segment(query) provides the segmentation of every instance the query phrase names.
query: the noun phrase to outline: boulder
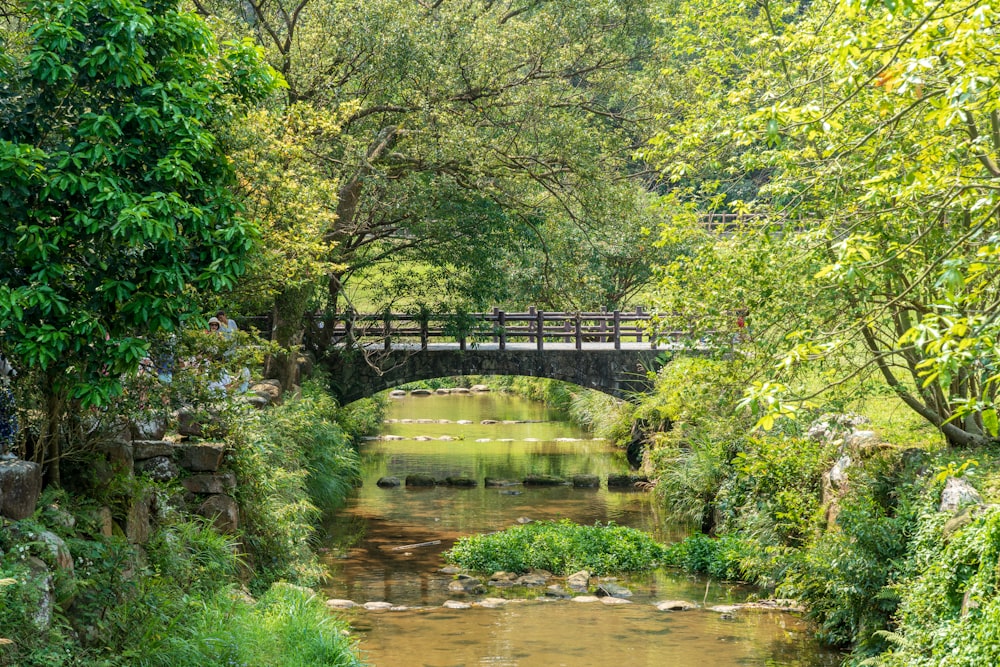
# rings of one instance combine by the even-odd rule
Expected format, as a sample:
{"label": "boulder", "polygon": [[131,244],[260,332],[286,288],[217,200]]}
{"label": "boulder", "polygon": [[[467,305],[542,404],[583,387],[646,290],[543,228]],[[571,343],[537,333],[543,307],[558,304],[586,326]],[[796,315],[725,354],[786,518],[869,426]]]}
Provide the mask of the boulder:
{"label": "boulder", "polygon": [[160,440],[166,432],[167,428],[167,417],[157,416],[140,421],[132,422],[129,425],[132,440]]}
{"label": "boulder", "polygon": [[169,481],[175,479],[179,476],[179,469],[168,456],[157,456],[152,458],[137,462],[135,466],[136,473],[146,476],[154,481],[163,482]]}
{"label": "boulder", "polygon": [[16,459],[0,461],[0,514],[10,519],[17,520],[28,518],[34,513],[42,486],[42,470],[40,465],[34,462]]}
{"label": "boulder", "polygon": [[481,393],[490,392],[491,390],[489,386],[482,384],[476,384],[469,388],[471,392]]}
{"label": "boulder", "polygon": [[574,488],[598,488],[600,485],[600,479],[597,475],[589,474],[576,474],[571,476],[570,480]]}
{"label": "boulder", "polygon": [[121,441],[110,441],[101,443],[97,447],[99,452],[103,453],[110,465],[109,473],[114,472],[124,472],[131,476],[134,469],[134,450],[132,444]]}
{"label": "boulder", "polygon": [[829,413],[823,415],[811,424],[807,432],[807,437],[820,442],[831,442],[854,430],[858,427],[869,423],[868,418],[852,413]]}
{"label": "boulder", "polygon": [[525,574],[520,576],[516,579],[515,584],[520,586],[535,587],[545,586],[551,576],[539,571]]}
{"label": "boulder", "polygon": [[581,570],[568,576],[566,580],[567,585],[573,590],[579,592],[587,591],[589,584],[591,574],[585,570]]}
{"label": "boulder", "polygon": [[178,446],[180,466],[187,470],[197,472],[216,472],[221,465],[225,449],[225,444],[220,442],[206,442],[201,443]]}
{"label": "boulder", "polygon": [[453,593],[474,594],[479,594],[485,592],[485,588],[480,579],[468,575],[460,574],[457,578],[448,584],[448,590]]}
{"label": "boulder", "polygon": [[516,486],[520,486],[521,482],[520,481],[486,477],[484,481],[484,486],[488,488],[500,488]]}
{"label": "boulder", "polygon": [[94,518],[99,534],[104,537],[112,537],[114,525],[112,512],[110,508],[106,506],[101,506],[95,513]]}
{"label": "boulder", "polygon": [[307,354],[305,355],[299,355],[296,360],[299,372],[299,377],[310,378],[314,370],[315,364],[314,360],[311,355]]}
{"label": "boulder", "polygon": [[468,603],[452,600],[446,600],[442,606],[449,609],[470,609],[472,605]]}
{"label": "boulder", "polygon": [[133,496],[126,516],[124,532],[129,543],[134,544],[145,544],[149,540],[151,528],[150,520],[153,495],[151,491],[146,489]]}
{"label": "boulder", "polygon": [[175,445],[171,442],[159,440],[137,440],[132,443],[133,460],[138,461],[157,457],[172,457],[175,450]]}
{"label": "boulder", "polygon": [[237,504],[230,496],[224,494],[210,495],[196,510],[198,514],[211,520],[216,530],[224,534],[235,534],[239,526],[239,512]]}
{"label": "boulder", "polygon": [[698,605],[691,602],[680,600],[668,600],[654,603],[654,606],[660,611],[687,611],[697,609]]}
{"label": "boulder", "polygon": [[250,392],[268,401],[269,404],[276,405],[281,402],[282,391],[282,387],[279,381],[275,379],[268,379],[256,383],[250,386]]}
{"label": "boulder", "polygon": [[409,474],[405,479],[405,486],[426,487],[433,487],[437,483],[434,477],[428,474],[422,473]]}
{"label": "boulder", "polygon": [[394,390],[389,393],[390,398],[401,398],[406,396],[406,391],[402,390]]}
{"label": "boulder", "polygon": [[204,494],[220,494],[225,493],[235,488],[236,484],[236,477],[234,473],[230,472],[221,474],[197,474],[181,479],[181,483],[184,488],[191,493]]}
{"label": "boulder", "polygon": [[503,598],[487,597],[478,603],[478,607],[479,606],[483,608],[492,609],[499,608],[505,606],[509,601]]}
{"label": "boulder", "polygon": [[577,596],[571,599],[573,602],[588,603],[597,602],[601,600],[599,597],[590,595],[583,595],[581,596]]}
{"label": "boulder", "polygon": [[567,599],[573,597],[572,593],[567,590],[563,587],[557,584],[549,585],[545,590],[545,595],[548,597],[552,597],[562,599]]}
{"label": "boulder", "polygon": [[401,485],[401,481],[398,477],[392,476],[383,476],[377,480],[376,485],[381,488],[390,488],[397,487]]}
{"label": "boulder", "polygon": [[415,389],[410,391],[410,396],[428,396],[432,394],[431,390],[427,389]]}
{"label": "boulder", "polygon": [[600,597],[604,597],[627,598],[633,595],[632,591],[625,587],[611,582],[605,582],[598,585],[596,594]]}
{"label": "boulder", "polygon": [[49,561],[54,565],[56,575],[53,579],[53,592],[57,603],[63,610],[71,606],[77,591],[76,581],[74,577],[74,562],[73,557],[64,541],[54,533],[47,531],[40,531],[34,535],[34,541],[43,546],[49,555]]}
{"label": "boulder", "polygon": [[526,486],[556,486],[566,484],[566,480],[564,478],[553,475],[539,474],[530,474],[524,478],[523,483]]}
{"label": "boulder", "polygon": [[636,489],[638,484],[648,484],[650,479],[646,476],[634,474],[613,474],[608,476],[607,480],[608,488],[623,489]]}
{"label": "boulder", "polygon": [[847,471],[852,463],[851,457],[847,455],[840,457],[831,469],[829,473],[829,479],[832,489],[836,491],[841,491],[847,488],[848,476]]}
{"label": "boulder", "polygon": [[451,390],[451,393],[456,394],[468,394],[470,393],[470,389],[463,387],[456,387]]}
{"label": "boulder", "polygon": [[939,512],[954,512],[962,507],[966,505],[979,505],[983,503],[983,499],[977,490],[967,481],[963,478],[958,478],[953,476],[949,476],[946,481],[945,487],[942,493],[941,502],[939,508]]}
{"label": "boulder", "polygon": [[860,430],[849,433],[844,440],[844,450],[855,455],[855,457],[862,458],[878,449],[883,443],[875,432],[870,430]]}
{"label": "boulder", "polygon": [[501,571],[499,571],[492,574],[487,584],[494,587],[509,587],[514,586],[517,578],[517,574]]}
{"label": "boulder", "polygon": [[330,609],[350,609],[358,606],[355,602],[345,599],[328,599],[325,604]]}
{"label": "boulder", "polygon": [[33,623],[38,630],[44,632],[51,626],[55,604],[55,593],[53,577],[46,564],[35,556],[29,556],[25,562],[36,584],[42,595],[37,609],[32,618]]}
{"label": "boulder", "polygon": [[448,388],[439,388],[434,391],[435,394],[442,395],[446,395],[451,394],[452,390]]}
{"label": "boulder", "polygon": [[34,540],[43,546],[50,555],[51,561],[58,571],[59,569],[71,578],[74,572],[74,565],[73,558],[68,548],[63,540],[55,534],[49,531],[42,531],[35,533]]}
{"label": "boulder", "polygon": [[599,599],[602,604],[609,605],[617,605],[632,604],[631,601],[623,598],[606,596],[608,597],[600,597]]}
{"label": "boulder", "polygon": [[450,476],[445,479],[446,484],[449,486],[468,488],[476,487],[478,482],[474,479],[463,475],[461,476]]}
{"label": "boulder", "polygon": [[392,603],[387,602],[383,601],[372,601],[364,603],[363,608],[367,610],[389,610],[393,607]]}
{"label": "boulder", "polygon": [[268,399],[262,396],[256,394],[241,396],[241,400],[252,407],[259,410],[266,408],[271,403]]}

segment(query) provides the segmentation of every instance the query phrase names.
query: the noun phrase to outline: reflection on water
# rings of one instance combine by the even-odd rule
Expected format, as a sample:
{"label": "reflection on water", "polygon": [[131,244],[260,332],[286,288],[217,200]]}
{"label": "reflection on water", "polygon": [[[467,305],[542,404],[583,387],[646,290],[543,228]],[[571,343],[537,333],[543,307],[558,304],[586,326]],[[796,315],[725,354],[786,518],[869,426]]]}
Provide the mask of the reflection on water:
{"label": "reflection on water", "polygon": [[[647,493],[575,488],[569,486],[486,488],[482,482],[487,477],[519,481],[532,472],[565,477],[582,472],[602,477],[629,470],[620,452],[552,415],[543,405],[508,396],[491,394],[411,397],[391,402],[383,435],[400,439],[370,441],[362,447],[365,479],[346,509],[328,523],[331,579],[325,591],[328,596],[361,602],[384,601],[412,608],[404,612],[352,611],[346,615],[362,638],[362,648],[370,664],[382,667],[489,665],[602,667],[622,657],[631,665],[691,664],[702,661],[717,665],[836,665],[838,657],[818,652],[798,619],[786,614],[741,613],[730,621],[711,611],[658,612],[652,602],[680,598],[709,605],[744,600],[749,591],[662,571],[619,581],[633,590],[632,605],[614,606],[547,600],[536,591],[492,590],[490,596],[520,598],[499,609],[448,610],[440,607],[445,600],[459,598],[447,589],[451,576],[440,573],[442,554],[461,536],[504,529],[525,517],[540,520],[567,518],[582,524],[611,521],[649,531],[662,541],[676,540],[683,534],[662,522]],[[413,473],[428,473],[438,479],[463,475],[478,480],[477,487],[379,488],[376,481],[391,475],[402,479]]]}

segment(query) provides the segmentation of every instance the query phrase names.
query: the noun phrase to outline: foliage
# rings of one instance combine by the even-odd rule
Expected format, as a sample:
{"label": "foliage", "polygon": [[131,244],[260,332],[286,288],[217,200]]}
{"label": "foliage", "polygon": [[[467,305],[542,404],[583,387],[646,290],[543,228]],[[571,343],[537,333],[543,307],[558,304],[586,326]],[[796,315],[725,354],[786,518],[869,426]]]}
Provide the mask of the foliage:
{"label": "foliage", "polygon": [[913,565],[908,561],[910,546],[918,512],[931,500],[927,480],[919,477],[919,466],[905,465],[901,460],[875,460],[865,468],[852,471],[851,491],[840,501],[841,510],[837,518],[839,530],[827,531],[793,559],[779,590],[806,603],[809,616],[818,623],[818,636],[827,643],[840,646],[854,646],[855,654],[863,657],[883,651],[887,646],[883,631],[892,627],[894,614],[899,603],[898,583]]}
{"label": "foliage", "polygon": [[470,570],[489,573],[497,571],[524,572],[534,569],[542,569],[558,574],[568,574],[583,568],[598,575],[647,570],[657,566],[663,560],[664,548],[643,532],[614,524],[583,526],[565,520],[557,522],[535,522],[510,528],[496,533],[462,538],[444,555],[448,560]]}
{"label": "foliage", "polygon": [[[797,365],[820,362],[831,370],[830,383],[877,374],[907,406],[941,430],[952,445],[971,446],[997,439],[996,320],[988,315],[997,304],[996,180],[998,176],[997,89],[993,84],[994,56],[985,56],[994,42],[991,4],[983,2],[872,2],[768,3],[758,12],[748,12],[739,3],[709,8],[700,0],[680,3],[664,20],[685,27],[667,37],[668,49],[690,56],[669,64],[671,75],[684,68],[722,84],[691,89],[645,157],[660,156],[665,171],[684,193],[684,179],[691,171],[708,176],[697,191],[709,205],[745,211],[756,221],[751,234],[735,234],[747,247],[737,250],[751,266],[752,319],[768,332],[756,357],[764,362],[778,355],[777,380],[756,398],[772,415],[785,414],[808,393],[792,385]],[[748,273],[731,251],[729,262],[694,264],[691,275],[668,266],[667,279],[693,285],[705,277],[708,314],[732,304],[728,288]],[[729,13],[733,38],[700,50],[717,30],[715,12]],[[750,178],[763,175],[741,201],[723,192],[727,179]],[[704,105],[717,105],[721,113],[705,121]],[[723,237],[706,252],[733,245]],[[777,271],[757,271],[774,260]],[[809,309],[796,304],[808,295]],[[689,132],[687,141],[670,140]]]}
{"label": "foliage", "polygon": [[331,398],[316,387],[306,385],[301,398],[291,400],[260,415],[259,420],[245,421],[234,437],[234,450],[231,460],[239,481],[236,496],[244,523],[245,544],[254,566],[254,578],[250,583],[251,591],[264,591],[272,582],[282,580],[310,585],[317,581],[322,573],[310,548],[316,525],[324,512],[340,506],[359,475],[359,460],[345,433],[336,423],[336,408]]}
{"label": "foliage", "polygon": [[810,439],[778,436],[765,438],[748,438],[742,451],[737,452],[730,462],[733,472],[722,486],[716,504],[727,519],[726,525],[746,531],[763,530],[766,534],[755,535],[760,542],[775,545],[801,545],[823,528],[820,510],[822,474],[832,466],[836,456],[836,448]]}
{"label": "foliage", "polygon": [[[564,0],[516,7],[490,2],[401,5],[393,0],[313,0],[271,3],[206,0],[196,3],[200,11],[219,19],[220,31],[255,38],[287,81],[287,109],[308,108],[313,132],[301,132],[315,172],[337,190],[322,218],[328,225],[316,242],[337,244],[326,259],[345,266],[328,277],[329,309],[340,309],[345,287],[365,275],[395,287],[379,301],[382,307],[410,288],[426,295],[429,307],[451,298],[479,305],[510,295],[511,268],[533,272],[540,268],[546,291],[543,300],[624,299],[648,273],[651,244],[633,244],[649,221],[645,193],[628,175],[640,171],[629,154],[643,132],[638,73],[651,59],[649,3],[634,0],[593,6]],[[586,259],[584,285],[565,269],[576,258]],[[397,268],[403,260],[434,268],[430,277]]]}
{"label": "foliage", "polygon": [[667,548],[664,560],[665,565],[682,568],[687,572],[706,574],[711,577],[724,580],[745,580],[753,577],[746,569],[746,563],[755,547],[753,543],[733,534],[728,534],[713,538],[702,533],[696,533],[681,541],[673,544]]}
{"label": "foliage", "polygon": [[[230,189],[234,174],[212,127],[235,115],[238,103],[258,99],[273,87],[274,75],[248,46],[233,44],[220,51],[204,22],[168,0],[148,7],[139,3],[32,0],[19,6],[22,32],[3,31],[0,53],[6,71],[0,83],[0,217],[6,221],[0,232],[0,329],[3,333],[3,353],[22,370],[35,370],[49,420],[39,439],[38,460],[48,459],[48,446],[58,447],[58,421],[70,401],[85,407],[105,404],[120,391],[120,375],[135,371],[148,348],[144,335],[174,329],[190,315],[197,291],[230,289],[243,271],[243,257],[255,237],[254,229],[242,218]],[[58,480],[58,465],[52,463],[52,477]]]}
{"label": "foliage", "polygon": [[915,667],[945,663],[958,666],[992,664],[1000,659],[997,620],[998,602],[996,574],[998,562],[998,513],[994,507],[974,514],[969,522],[956,533],[945,536],[943,527],[947,516],[931,513],[921,514],[911,549],[913,564],[908,577],[897,584],[896,589],[900,598],[897,630],[883,636],[890,648],[886,654],[868,663],[889,666],[911,665]]}

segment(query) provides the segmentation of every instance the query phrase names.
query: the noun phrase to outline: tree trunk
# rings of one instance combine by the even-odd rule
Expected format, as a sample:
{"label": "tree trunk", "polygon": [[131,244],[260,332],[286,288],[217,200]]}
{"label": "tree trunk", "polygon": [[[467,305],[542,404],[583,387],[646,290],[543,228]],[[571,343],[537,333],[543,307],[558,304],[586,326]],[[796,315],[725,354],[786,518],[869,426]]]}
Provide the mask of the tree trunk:
{"label": "tree trunk", "polygon": [[43,466],[43,473],[47,484],[58,488],[61,484],[60,458],[61,454],[60,438],[61,434],[61,425],[64,415],[65,401],[58,386],[56,375],[49,371],[45,376],[43,383],[46,411],[40,434],[32,456],[33,460]]}
{"label": "tree trunk", "polygon": [[304,318],[308,302],[313,292],[314,287],[311,283],[293,287],[288,287],[276,298],[272,312],[273,319],[271,340],[277,343],[282,349],[268,357],[265,362],[265,376],[280,380],[283,389],[287,390],[300,382],[297,360],[304,333]]}

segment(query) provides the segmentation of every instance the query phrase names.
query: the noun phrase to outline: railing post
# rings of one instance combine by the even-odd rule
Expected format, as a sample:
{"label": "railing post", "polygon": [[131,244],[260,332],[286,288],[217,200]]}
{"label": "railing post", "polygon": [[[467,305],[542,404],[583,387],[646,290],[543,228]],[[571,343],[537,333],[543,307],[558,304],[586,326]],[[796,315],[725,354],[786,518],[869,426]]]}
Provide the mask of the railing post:
{"label": "railing post", "polygon": [[599,321],[598,332],[600,333],[597,337],[598,341],[602,343],[609,342],[607,339],[606,333],[608,329],[607,322],[607,313],[606,306],[602,306],[601,311],[602,315]]}
{"label": "railing post", "polygon": [[636,306],[636,314],[638,317],[636,321],[636,342],[641,343],[643,338],[642,329],[639,323],[642,321],[642,317],[644,314],[642,306]]}
{"label": "railing post", "polygon": [[421,350],[425,351],[428,349],[429,335],[428,315],[421,312],[420,323]]}
{"label": "railing post", "polygon": [[391,350],[391,327],[392,315],[390,311],[386,310],[383,314],[383,325],[384,347],[385,352]]}
{"label": "railing post", "polygon": [[570,337],[568,334],[570,330],[570,320],[566,319],[567,320],[563,320],[563,329],[565,333],[563,337],[563,343],[570,343]]}
{"label": "railing post", "polygon": [[528,342],[531,343],[536,341],[536,337],[534,333],[534,329],[536,321],[536,311],[534,306],[530,306],[528,310],[528,314],[530,318],[527,324],[528,332]]}
{"label": "railing post", "polygon": [[355,342],[354,330],[355,320],[355,312],[349,308],[344,312],[346,348],[354,348]]}
{"label": "railing post", "polygon": [[506,325],[505,312],[498,309],[497,313],[499,329],[499,350],[506,350]]}
{"label": "railing post", "polygon": [[[493,313],[494,321],[499,323],[500,312],[502,311],[497,307],[493,307]],[[492,342],[497,343],[498,341],[498,332],[495,326],[493,330]]]}
{"label": "railing post", "polygon": [[581,315],[579,311],[577,311],[575,319],[575,346],[576,350],[582,350],[582,332]]}
{"label": "railing post", "polygon": [[621,335],[620,331],[621,327],[621,314],[619,310],[615,310],[613,313],[613,335],[614,349],[619,350],[621,349]]}
{"label": "railing post", "polygon": [[537,311],[535,315],[536,319],[536,323],[537,337],[536,335],[537,351],[543,351],[544,329],[544,316],[543,311]]}

